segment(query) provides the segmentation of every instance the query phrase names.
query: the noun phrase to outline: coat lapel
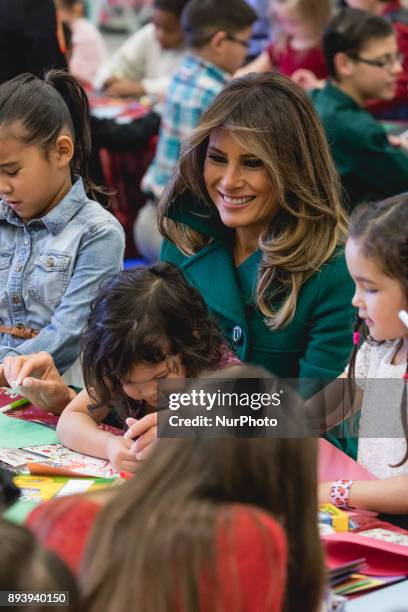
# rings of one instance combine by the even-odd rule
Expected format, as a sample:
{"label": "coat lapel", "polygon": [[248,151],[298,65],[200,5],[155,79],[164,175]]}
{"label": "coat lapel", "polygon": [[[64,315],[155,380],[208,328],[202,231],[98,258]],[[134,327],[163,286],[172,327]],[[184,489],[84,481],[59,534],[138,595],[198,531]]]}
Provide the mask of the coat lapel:
{"label": "coat lapel", "polygon": [[210,309],[247,329],[247,323],[238,283],[236,271],[229,247],[218,240],[214,240],[211,244],[201,250],[196,254],[188,258],[182,263],[181,268],[188,281],[200,292]]}

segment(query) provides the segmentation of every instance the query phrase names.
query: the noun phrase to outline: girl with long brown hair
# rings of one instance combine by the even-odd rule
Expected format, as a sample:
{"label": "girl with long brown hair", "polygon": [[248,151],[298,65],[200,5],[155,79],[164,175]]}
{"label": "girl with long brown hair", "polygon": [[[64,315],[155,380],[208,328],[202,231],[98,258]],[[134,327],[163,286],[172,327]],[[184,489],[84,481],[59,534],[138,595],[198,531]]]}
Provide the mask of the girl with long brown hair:
{"label": "girl with long brown hair", "polygon": [[[261,612],[288,611],[317,612],[322,597],[323,575],[322,555],[317,526],[316,445],[313,439],[294,437],[307,432],[302,419],[303,401],[288,387],[279,422],[280,431],[285,431],[286,437],[263,437],[237,438],[234,434],[210,439],[199,433],[193,439],[159,440],[154,451],[136,476],[120,489],[100,493],[104,503],[110,499],[96,520],[79,575],[87,611],[126,612],[135,604],[140,612],[256,611]],[[225,376],[245,388],[245,379],[249,377],[251,391],[267,392],[281,384],[263,369],[245,366],[226,371]],[[280,523],[286,534],[289,558],[285,585],[284,554],[281,537],[274,522]],[[99,496],[95,494],[91,501],[82,501],[82,512],[93,511]],[[207,380],[199,381],[202,391],[213,389],[214,375]],[[72,515],[73,501],[70,512],[66,512],[65,532],[70,522],[80,524]]]}

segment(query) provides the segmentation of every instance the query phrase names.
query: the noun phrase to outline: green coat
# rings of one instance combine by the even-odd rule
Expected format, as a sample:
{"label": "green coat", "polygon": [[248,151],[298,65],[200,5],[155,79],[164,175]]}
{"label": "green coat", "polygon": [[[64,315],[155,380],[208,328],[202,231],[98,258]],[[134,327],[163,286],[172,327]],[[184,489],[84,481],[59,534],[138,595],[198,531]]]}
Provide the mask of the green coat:
{"label": "green coat", "polygon": [[305,283],[299,294],[297,310],[293,321],[282,329],[274,331],[268,328],[263,316],[255,306],[253,294],[261,252],[255,252],[237,268],[234,263],[232,254],[233,232],[222,224],[216,211],[205,217],[193,214],[192,208],[202,211],[202,205],[190,203],[187,197],[183,197],[180,204],[171,210],[168,216],[214,238],[211,243],[192,256],[186,256],[172,243],[164,241],[160,258],[178,266],[189,283],[199,291],[219,325],[224,336],[241,360],[260,365],[282,378],[333,379],[345,370],[352,347],[352,322],[356,314],[351,305],[354,286],[347,270],[343,253],[339,250],[322,269]]}
{"label": "green coat", "polygon": [[352,334],[351,329],[354,313],[351,303],[354,286],[347,270],[343,254],[339,252],[316,274],[306,282],[299,294],[297,310],[293,321],[281,330],[273,331],[268,328],[261,313],[254,305],[253,290],[256,280],[261,251],[255,252],[236,269],[232,255],[232,243],[233,233],[222,225],[216,212],[211,218],[196,218],[190,211],[172,212],[172,217],[215,238],[211,243],[192,256],[187,257],[170,242],[164,240],[161,256],[163,260],[174,263],[180,268],[188,282],[200,292],[211,312],[215,317],[225,337],[241,360],[261,365],[280,377],[294,378],[335,377],[343,371],[348,361],[352,346]]}

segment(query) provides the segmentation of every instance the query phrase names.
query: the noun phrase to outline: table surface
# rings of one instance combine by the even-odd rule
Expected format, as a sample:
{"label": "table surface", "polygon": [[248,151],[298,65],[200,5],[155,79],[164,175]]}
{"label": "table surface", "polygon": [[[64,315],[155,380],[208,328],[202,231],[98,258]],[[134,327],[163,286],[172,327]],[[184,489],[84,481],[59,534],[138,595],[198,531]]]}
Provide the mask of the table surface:
{"label": "table surface", "polygon": [[408,612],[408,580],[399,583],[362,596],[354,600],[347,602],[346,608],[346,612]]}

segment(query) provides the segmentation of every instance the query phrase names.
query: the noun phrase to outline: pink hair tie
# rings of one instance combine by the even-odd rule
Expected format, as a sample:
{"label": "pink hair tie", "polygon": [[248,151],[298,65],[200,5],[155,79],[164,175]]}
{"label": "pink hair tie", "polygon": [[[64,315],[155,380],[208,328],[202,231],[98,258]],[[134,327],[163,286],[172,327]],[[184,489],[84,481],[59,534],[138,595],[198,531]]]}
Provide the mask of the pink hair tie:
{"label": "pink hair tie", "polygon": [[359,345],[360,341],[360,336],[361,336],[360,332],[353,332],[353,344],[357,346]]}
{"label": "pink hair tie", "polygon": [[406,381],[408,381],[408,372],[406,372],[405,374],[404,372],[403,379]]}

